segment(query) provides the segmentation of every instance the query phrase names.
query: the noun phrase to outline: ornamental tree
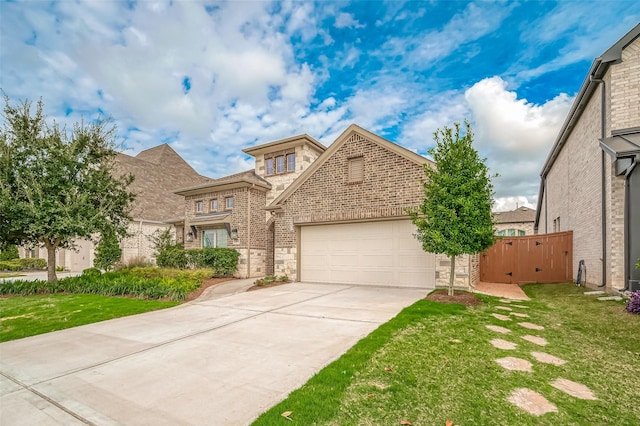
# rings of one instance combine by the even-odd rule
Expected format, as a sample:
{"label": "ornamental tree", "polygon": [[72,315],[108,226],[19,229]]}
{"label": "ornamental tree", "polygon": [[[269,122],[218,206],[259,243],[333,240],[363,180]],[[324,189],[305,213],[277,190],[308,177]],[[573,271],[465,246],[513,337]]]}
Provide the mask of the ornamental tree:
{"label": "ornamental tree", "polygon": [[38,101],[35,113],[31,114],[31,104],[25,101],[17,107],[12,106],[9,99],[5,96],[3,123],[0,133],[0,244],[41,245],[47,249],[48,281],[55,282],[56,251],[60,248],[74,248],[74,239],[89,239],[101,233],[109,233],[119,237],[125,236],[134,195],[126,190],[133,179],[132,175],[116,175],[113,168],[117,145],[114,141],[115,127],[109,125],[109,121],[97,121],[88,125],[82,122],[74,124],[72,132],[54,122],[50,127],[45,120],[42,101]]}
{"label": "ornamental tree", "polygon": [[462,135],[460,123],[455,123],[453,128],[445,127],[434,132],[435,147],[430,149],[429,154],[434,158],[435,166],[425,165],[424,170],[426,178],[423,183],[424,197],[420,206],[408,212],[417,229],[415,236],[422,244],[424,250],[432,253],[445,254],[451,258],[451,269],[448,294],[454,296],[455,257],[464,254],[474,254],[482,252],[495,243],[493,218],[491,213],[493,190],[491,179],[498,175],[490,176],[485,159],[481,159],[476,150],[472,147],[473,135],[469,122],[464,120],[465,131]]}

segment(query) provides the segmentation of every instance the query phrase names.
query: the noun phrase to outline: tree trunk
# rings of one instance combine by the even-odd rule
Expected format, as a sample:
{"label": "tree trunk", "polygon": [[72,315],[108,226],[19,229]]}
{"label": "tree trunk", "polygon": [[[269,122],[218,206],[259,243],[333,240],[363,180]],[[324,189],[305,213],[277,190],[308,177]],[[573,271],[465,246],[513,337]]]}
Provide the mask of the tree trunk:
{"label": "tree trunk", "polygon": [[455,270],[455,256],[451,256],[451,268],[450,273],[449,284],[448,295],[450,296],[454,296],[454,290]]}
{"label": "tree trunk", "polygon": [[50,241],[45,240],[44,244],[47,250],[47,281],[51,283],[57,281],[56,268],[56,251],[57,245],[52,244]]}

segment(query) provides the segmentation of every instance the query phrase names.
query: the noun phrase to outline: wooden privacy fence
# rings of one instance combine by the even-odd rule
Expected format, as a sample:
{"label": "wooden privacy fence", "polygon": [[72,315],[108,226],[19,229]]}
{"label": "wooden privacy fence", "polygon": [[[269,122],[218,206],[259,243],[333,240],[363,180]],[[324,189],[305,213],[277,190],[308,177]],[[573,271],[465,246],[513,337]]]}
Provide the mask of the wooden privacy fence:
{"label": "wooden privacy fence", "polygon": [[480,255],[480,280],[484,282],[507,283],[520,283],[533,282],[546,283],[568,281],[572,280],[573,274],[572,231],[558,233],[513,237],[502,237],[490,248]]}

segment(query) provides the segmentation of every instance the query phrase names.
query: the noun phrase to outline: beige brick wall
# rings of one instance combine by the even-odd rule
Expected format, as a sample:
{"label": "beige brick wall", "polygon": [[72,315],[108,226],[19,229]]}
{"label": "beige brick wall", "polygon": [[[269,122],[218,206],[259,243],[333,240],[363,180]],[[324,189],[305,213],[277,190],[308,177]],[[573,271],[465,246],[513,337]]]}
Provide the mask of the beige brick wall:
{"label": "beige brick wall", "polygon": [[[455,258],[455,270],[454,287],[468,289],[471,282],[471,275],[477,274],[479,278],[479,263],[474,271],[471,270],[470,256],[468,255],[462,255]],[[451,258],[443,254],[436,254],[436,287],[448,287],[450,278],[451,268]]]}
{"label": "beige brick wall", "polygon": [[611,129],[614,130],[638,127],[640,126],[640,37],[627,46],[622,52],[622,62],[611,66]]}
{"label": "beige brick wall", "polygon": [[525,235],[534,235],[534,222],[518,222],[516,223],[500,223],[495,225],[496,232],[504,230],[505,232],[509,229],[516,229],[516,237],[517,235],[517,231],[520,230],[525,232]]}
{"label": "beige brick wall", "polygon": [[[295,251],[297,246],[296,223],[308,222],[352,221],[367,219],[404,216],[404,208],[418,205],[422,196],[422,182],[424,172],[421,166],[378,145],[355,132],[312,176],[291,194],[284,204],[284,212],[276,214],[275,251],[277,275],[286,272],[292,280],[298,279],[295,263]],[[348,158],[364,156],[364,178],[362,183],[354,184],[347,182]]]}
{"label": "beige brick wall", "polygon": [[152,239],[155,232],[167,229],[171,229],[175,239],[175,233],[174,228],[168,225],[145,221],[134,221],[129,224],[128,229],[129,237],[122,240],[120,245],[122,250],[122,262],[126,264],[136,258],[143,259],[148,261],[155,262],[155,248]]}

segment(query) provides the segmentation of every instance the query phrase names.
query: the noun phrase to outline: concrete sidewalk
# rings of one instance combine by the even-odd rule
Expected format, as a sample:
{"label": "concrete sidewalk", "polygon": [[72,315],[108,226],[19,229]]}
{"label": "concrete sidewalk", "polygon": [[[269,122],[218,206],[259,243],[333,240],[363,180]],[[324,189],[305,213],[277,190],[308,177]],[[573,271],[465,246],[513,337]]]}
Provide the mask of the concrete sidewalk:
{"label": "concrete sidewalk", "polygon": [[152,425],[245,425],[300,386],[325,365],[337,358],[360,339],[394,316],[404,307],[425,296],[425,289],[408,289],[295,283],[208,300],[205,298],[171,309],[103,322],[0,344],[0,425],[45,424]]}

